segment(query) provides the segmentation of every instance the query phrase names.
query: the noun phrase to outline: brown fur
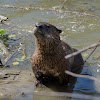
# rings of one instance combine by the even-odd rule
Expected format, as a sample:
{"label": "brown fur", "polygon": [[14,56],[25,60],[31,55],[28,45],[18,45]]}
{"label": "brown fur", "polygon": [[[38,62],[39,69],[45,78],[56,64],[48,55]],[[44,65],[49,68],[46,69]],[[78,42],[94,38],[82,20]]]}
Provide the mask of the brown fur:
{"label": "brown fur", "polygon": [[43,22],[39,22],[41,23],[37,23],[35,29],[34,28],[34,33],[36,41],[36,47],[35,51],[33,55],[32,64],[33,73],[34,73],[37,79],[37,80],[41,80],[41,76],[42,78],[46,76],[47,77],[53,77],[59,81],[61,83],[65,82],[63,81],[68,81],[68,76],[69,75],[65,74],[65,70],[67,70],[71,71],[71,70],[76,68],[82,65],[83,64],[83,60],[81,54],[77,55],[79,56],[72,57],[69,59],[65,59],[65,56],[75,51],[75,49],[71,48],[68,44],[60,40],[60,36],[61,30],[58,29],[54,26],[50,24]]}

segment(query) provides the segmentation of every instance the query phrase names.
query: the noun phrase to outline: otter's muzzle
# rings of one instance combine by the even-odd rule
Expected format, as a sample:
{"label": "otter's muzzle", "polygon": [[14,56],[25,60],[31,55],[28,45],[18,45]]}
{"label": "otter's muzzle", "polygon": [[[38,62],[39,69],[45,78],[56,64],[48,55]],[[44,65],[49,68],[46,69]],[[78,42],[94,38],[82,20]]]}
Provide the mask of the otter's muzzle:
{"label": "otter's muzzle", "polygon": [[45,38],[50,38],[50,36],[47,30],[47,24],[46,23],[42,23],[40,22],[35,24],[36,30],[37,31],[34,31],[42,36],[47,37]]}
{"label": "otter's muzzle", "polygon": [[46,24],[40,23],[36,23],[35,26],[39,28],[43,28],[45,25]]}

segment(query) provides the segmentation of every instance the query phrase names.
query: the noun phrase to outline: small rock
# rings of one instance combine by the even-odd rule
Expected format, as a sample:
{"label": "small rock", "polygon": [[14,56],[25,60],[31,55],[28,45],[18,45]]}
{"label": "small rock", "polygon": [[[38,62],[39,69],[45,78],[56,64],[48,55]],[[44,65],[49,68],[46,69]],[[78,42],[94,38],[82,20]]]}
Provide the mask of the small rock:
{"label": "small rock", "polygon": [[21,95],[22,95],[26,94],[22,91]]}

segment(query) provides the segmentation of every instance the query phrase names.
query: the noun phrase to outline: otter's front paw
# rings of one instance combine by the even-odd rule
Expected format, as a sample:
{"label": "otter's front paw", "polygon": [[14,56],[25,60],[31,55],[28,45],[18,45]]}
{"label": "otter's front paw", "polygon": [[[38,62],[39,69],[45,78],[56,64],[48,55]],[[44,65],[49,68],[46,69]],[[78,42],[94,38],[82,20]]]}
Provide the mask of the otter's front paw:
{"label": "otter's front paw", "polygon": [[36,80],[35,85],[37,87],[42,87],[42,81]]}

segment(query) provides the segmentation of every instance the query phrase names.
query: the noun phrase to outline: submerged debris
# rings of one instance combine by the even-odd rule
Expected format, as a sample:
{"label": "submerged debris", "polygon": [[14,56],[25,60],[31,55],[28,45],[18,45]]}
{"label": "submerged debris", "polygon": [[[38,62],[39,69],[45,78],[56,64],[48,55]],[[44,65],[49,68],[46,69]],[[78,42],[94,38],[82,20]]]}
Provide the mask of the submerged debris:
{"label": "submerged debris", "polygon": [[9,54],[9,53],[6,47],[2,41],[0,39],[0,56],[4,56]]}
{"label": "submerged debris", "polygon": [[0,60],[0,67],[4,66],[3,65],[1,59]]}
{"label": "submerged debris", "polygon": [[7,21],[8,18],[4,16],[0,15],[0,23],[3,21]]}

